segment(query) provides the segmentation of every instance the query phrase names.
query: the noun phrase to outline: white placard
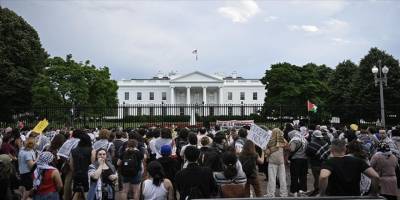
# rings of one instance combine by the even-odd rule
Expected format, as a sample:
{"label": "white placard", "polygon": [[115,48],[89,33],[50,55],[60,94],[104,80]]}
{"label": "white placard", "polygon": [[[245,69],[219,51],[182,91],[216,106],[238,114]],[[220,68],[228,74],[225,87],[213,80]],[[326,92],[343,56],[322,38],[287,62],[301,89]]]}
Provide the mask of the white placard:
{"label": "white placard", "polygon": [[249,132],[246,138],[254,142],[255,144],[263,149],[266,149],[268,143],[271,137],[271,132],[265,130],[255,124],[252,124]]}

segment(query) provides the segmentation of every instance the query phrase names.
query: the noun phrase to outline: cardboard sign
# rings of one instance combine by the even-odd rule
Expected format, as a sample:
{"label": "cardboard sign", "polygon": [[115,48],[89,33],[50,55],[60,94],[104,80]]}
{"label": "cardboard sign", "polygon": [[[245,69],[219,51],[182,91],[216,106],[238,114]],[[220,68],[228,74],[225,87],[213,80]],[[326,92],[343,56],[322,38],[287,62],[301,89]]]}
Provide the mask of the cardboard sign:
{"label": "cardboard sign", "polygon": [[35,128],[31,131],[38,133],[42,133],[44,129],[48,126],[49,122],[45,119],[41,121],[34,127]]}
{"label": "cardboard sign", "polygon": [[255,144],[265,150],[271,137],[271,132],[265,130],[255,124],[252,124],[249,132],[247,136],[247,140],[248,139],[255,143]]}

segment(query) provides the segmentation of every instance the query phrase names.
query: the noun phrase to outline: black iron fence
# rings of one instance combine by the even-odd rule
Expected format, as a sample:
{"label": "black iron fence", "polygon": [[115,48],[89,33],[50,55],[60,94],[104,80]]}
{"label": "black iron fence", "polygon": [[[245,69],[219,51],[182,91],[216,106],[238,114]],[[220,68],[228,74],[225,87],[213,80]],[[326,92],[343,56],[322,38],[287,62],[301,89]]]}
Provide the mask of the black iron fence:
{"label": "black iron fence", "polygon": [[[138,104],[134,105],[122,105],[106,107],[78,107],[58,106],[36,107],[27,109],[25,108],[12,108],[12,112],[5,117],[0,122],[1,127],[11,126],[15,127],[19,122],[23,122],[26,127],[33,127],[41,119],[46,118],[49,122],[51,128],[73,127],[77,128],[114,127],[133,128],[143,126],[203,126],[214,125],[217,120],[253,120],[259,124],[263,124],[269,127],[281,127],[284,123],[299,120],[306,124],[333,124],[338,126],[352,123],[372,125],[379,125],[380,113],[379,105],[342,105],[327,107],[319,106],[317,113],[307,112],[306,105],[273,105],[251,104],[219,104],[215,105],[207,104],[148,104],[144,105]],[[386,105],[386,122],[387,126],[396,125],[400,123],[400,105]]]}

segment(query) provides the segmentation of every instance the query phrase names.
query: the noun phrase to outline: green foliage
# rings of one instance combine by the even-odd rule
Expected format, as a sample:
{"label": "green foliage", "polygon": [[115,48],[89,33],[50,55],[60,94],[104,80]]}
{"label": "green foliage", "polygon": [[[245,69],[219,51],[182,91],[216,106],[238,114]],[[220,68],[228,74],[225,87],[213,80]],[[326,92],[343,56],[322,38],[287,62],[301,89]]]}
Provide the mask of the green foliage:
{"label": "green foliage", "polygon": [[281,105],[297,108],[288,115],[304,115],[304,111],[306,108],[306,101],[310,100],[318,105],[324,105],[329,94],[328,78],[332,72],[332,70],[324,65],[319,66],[312,63],[306,64],[305,66],[301,67],[287,63],[279,63],[271,66],[270,70],[266,70],[265,75],[261,80],[266,86],[267,93],[264,106],[263,113],[265,115],[282,115],[282,108],[276,109]]}
{"label": "green foliage", "polygon": [[118,87],[115,81],[110,79],[110,73],[108,67],[97,68],[88,61],[84,64],[75,62],[72,58],[72,54],[68,54],[65,60],[59,57],[51,58],[47,60],[47,65],[42,75],[38,79],[33,86],[33,91],[37,91],[34,95],[34,106],[50,106],[54,105],[69,106],[73,106],[77,108],[88,106],[95,108],[96,107],[111,107],[117,105],[117,91]]}
{"label": "green foliage", "polygon": [[[376,87],[374,84],[374,76],[371,70],[373,66],[377,66],[380,59],[382,66],[386,66],[389,68],[389,72],[387,75],[388,83],[387,87],[384,87],[384,97],[386,105],[395,104],[399,104],[400,100],[400,72],[399,61],[392,57],[394,56],[388,54],[384,51],[382,51],[377,48],[371,48],[367,55],[361,59],[356,81],[355,82],[355,92],[354,96],[357,104],[366,105],[365,108],[368,112],[367,117],[371,119],[376,119],[380,117],[379,110],[380,99],[379,94],[379,86]],[[386,114],[390,114],[390,111]]]}
{"label": "green foliage", "polygon": [[[44,61],[48,56],[44,49],[42,48],[38,34],[24,19],[9,9],[0,7],[0,73],[2,77],[0,80],[0,106],[1,120],[11,116],[10,113],[17,111],[23,111],[22,107],[29,108],[32,102],[32,94],[31,87],[35,79],[42,70],[44,66]],[[20,109],[15,110],[18,106]]]}

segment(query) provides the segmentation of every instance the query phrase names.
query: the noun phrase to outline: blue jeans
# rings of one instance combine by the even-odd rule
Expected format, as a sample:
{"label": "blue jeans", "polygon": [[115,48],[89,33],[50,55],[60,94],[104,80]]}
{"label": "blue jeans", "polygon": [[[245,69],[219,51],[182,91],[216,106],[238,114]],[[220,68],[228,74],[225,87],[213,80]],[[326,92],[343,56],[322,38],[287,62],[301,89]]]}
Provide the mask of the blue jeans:
{"label": "blue jeans", "polygon": [[59,200],[59,196],[58,192],[50,192],[52,193],[44,194],[35,194],[33,198],[33,200]]}

